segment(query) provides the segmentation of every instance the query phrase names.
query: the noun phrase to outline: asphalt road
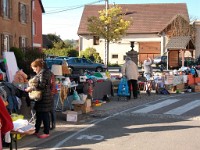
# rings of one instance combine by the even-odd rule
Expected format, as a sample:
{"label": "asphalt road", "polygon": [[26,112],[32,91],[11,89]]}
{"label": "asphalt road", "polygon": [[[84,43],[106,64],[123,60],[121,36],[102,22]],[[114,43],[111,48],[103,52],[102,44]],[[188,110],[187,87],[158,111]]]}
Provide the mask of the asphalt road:
{"label": "asphalt road", "polygon": [[155,100],[146,100],[146,98],[140,100],[127,102],[124,101],[116,102],[122,104],[121,108],[110,113],[110,115],[103,115],[99,117],[91,119],[83,123],[77,124],[62,124],[56,128],[48,139],[39,139],[33,136],[26,137],[18,142],[20,150],[37,149],[48,149],[52,150],[56,149],[69,150],[121,150],[183,150],[200,150],[200,145],[199,141],[200,137],[200,118],[199,120],[200,112],[200,93],[188,93],[186,94],[179,94],[167,96],[158,95],[155,97],[149,96]]}

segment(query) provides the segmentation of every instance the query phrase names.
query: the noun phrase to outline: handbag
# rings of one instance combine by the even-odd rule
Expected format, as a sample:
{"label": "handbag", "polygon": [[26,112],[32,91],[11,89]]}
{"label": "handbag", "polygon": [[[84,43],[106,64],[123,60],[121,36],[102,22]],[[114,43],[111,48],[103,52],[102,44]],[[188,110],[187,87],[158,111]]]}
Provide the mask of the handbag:
{"label": "handbag", "polygon": [[29,98],[36,101],[40,101],[42,98],[42,91],[36,90],[34,91],[29,92]]}

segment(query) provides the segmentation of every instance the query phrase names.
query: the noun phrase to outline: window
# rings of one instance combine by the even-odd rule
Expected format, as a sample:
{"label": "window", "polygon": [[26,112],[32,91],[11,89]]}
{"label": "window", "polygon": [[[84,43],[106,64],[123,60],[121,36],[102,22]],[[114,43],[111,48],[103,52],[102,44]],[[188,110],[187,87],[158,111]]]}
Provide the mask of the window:
{"label": "window", "polygon": [[118,55],[117,54],[113,54],[112,57],[114,59],[118,59]]}
{"label": "window", "polygon": [[8,34],[1,34],[0,38],[1,48],[1,54],[0,55],[4,54],[3,53],[3,52],[8,51],[9,51],[12,46],[12,36]]}
{"label": "window", "polygon": [[27,14],[28,16],[28,9],[26,5],[21,3],[19,3],[19,18],[21,23],[27,23],[28,18]]}
{"label": "window", "polygon": [[127,56],[125,54],[123,57],[123,60],[125,60]]}
{"label": "window", "polygon": [[93,45],[99,45],[99,36],[93,36]]}
{"label": "window", "polygon": [[2,11],[1,9],[2,13],[2,16],[5,18],[11,18],[11,10],[12,10],[11,8],[12,4],[11,6],[11,0],[3,0],[1,1]]}
{"label": "window", "polygon": [[27,46],[27,41],[28,41],[26,37],[23,36],[19,38],[19,48],[23,48],[22,49],[27,47],[28,45]]}

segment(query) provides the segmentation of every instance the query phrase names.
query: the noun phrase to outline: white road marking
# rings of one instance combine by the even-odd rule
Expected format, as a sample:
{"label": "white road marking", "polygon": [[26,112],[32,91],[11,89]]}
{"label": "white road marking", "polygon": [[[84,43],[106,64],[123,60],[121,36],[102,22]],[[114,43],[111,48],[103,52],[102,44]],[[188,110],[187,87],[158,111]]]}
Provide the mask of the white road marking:
{"label": "white road marking", "polygon": [[176,99],[167,99],[167,100],[154,104],[146,107],[132,112],[133,113],[147,113],[152,111],[166,106],[174,103],[180,100]]}
{"label": "white road marking", "polygon": [[182,106],[176,108],[164,113],[165,114],[177,115],[181,115],[186,112],[199,106],[200,106],[200,100],[197,100],[193,101]]}
{"label": "white road marking", "polygon": [[103,140],[104,138],[104,136],[98,135],[81,135],[76,139],[81,140],[85,139],[90,140]]}
{"label": "white road marking", "polygon": [[[47,149],[50,150],[56,150],[66,142],[70,140],[80,133],[81,133],[87,130],[88,129],[93,127],[99,123],[100,123],[108,119],[116,116],[122,113],[127,112],[140,107],[142,105],[140,105],[138,106],[124,110],[120,112],[116,113],[105,118],[103,118],[93,122],[86,127],[81,129],[69,136],[64,139],[56,144],[53,148]],[[165,99],[166,98],[161,98],[159,99],[154,101],[154,102],[158,102]],[[175,97],[184,97],[184,95],[180,95],[182,96],[168,96],[172,98]],[[192,93],[189,95],[195,95],[199,93],[197,93]],[[143,105],[151,104],[153,102],[150,102]]]}

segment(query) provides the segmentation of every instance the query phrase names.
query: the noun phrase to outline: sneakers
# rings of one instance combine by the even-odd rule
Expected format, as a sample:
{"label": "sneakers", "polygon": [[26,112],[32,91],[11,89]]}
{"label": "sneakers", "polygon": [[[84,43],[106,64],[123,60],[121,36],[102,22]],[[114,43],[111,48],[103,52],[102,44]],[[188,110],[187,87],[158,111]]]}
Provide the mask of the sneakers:
{"label": "sneakers", "polygon": [[38,138],[43,138],[41,139],[47,138],[51,135],[48,134],[41,134],[43,135],[38,135]]}

